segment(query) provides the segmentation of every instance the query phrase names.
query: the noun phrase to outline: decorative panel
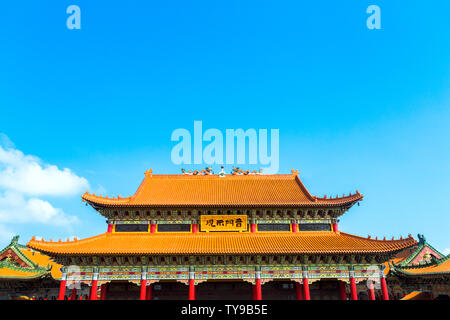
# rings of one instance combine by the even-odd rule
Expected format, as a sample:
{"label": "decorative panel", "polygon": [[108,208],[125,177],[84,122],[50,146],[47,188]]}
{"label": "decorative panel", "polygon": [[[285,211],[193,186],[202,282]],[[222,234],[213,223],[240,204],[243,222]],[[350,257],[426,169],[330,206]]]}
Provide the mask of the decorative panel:
{"label": "decorative panel", "polygon": [[290,224],[259,224],[257,225],[258,231],[290,231]]}

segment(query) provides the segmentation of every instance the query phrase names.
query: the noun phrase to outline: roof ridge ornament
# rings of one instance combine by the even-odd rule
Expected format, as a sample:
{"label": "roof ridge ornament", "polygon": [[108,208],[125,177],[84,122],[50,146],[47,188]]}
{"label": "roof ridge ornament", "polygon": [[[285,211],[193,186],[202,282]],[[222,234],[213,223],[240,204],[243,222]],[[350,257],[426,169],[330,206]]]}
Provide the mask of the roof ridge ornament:
{"label": "roof ridge ornament", "polygon": [[247,170],[245,171],[241,169],[238,167],[233,167],[231,174],[234,175],[257,175],[262,173],[262,169],[258,170],[260,171],[252,170],[254,171]]}
{"label": "roof ridge ornament", "polygon": [[299,174],[299,170],[297,170],[291,169],[291,174],[296,175],[298,176]]}
{"label": "roof ridge ornament", "polygon": [[417,235],[419,240],[419,244],[423,245],[424,244],[426,243],[426,239],[424,235],[423,234],[419,234]]}
{"label": "roof ridge ornament", "polygon": [[144,174],[145,174],[145,177],[151,176],[150,177],[152,176],[152,169],[147,169],[149,170],[146,170]]}
{"label": "roof ridge ornament", "polygon": [[10,245],[16,245],[18,244],[19,236],[20,235],[15,235],[12,239]]}
{"label": "roof ridge ornament", "polygon": [[211,175],[213,174],[212,167],[206,167],[206,168],[200,171],[198,170],[190,171],[192,170],[186,171],[183,167],[181,170],[182,174],[185,175]]}
{"label": "roof ridge ornament", "polygon": [[221,166],[221,170],[218,175],[220,177],[226,177],[226,174],[224,170],[224,166]]}

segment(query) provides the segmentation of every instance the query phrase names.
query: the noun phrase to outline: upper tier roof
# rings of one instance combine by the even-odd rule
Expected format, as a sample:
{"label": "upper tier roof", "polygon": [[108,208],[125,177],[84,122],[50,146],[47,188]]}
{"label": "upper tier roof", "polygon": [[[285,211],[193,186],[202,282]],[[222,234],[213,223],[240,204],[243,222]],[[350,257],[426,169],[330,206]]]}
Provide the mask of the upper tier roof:
{"label": "upper tier roof", "polygon": [[223,232],[190,234],[192,233],[107,233],[81,240],[66,242],[51,242],[32,239],[27,245],[32,248],[47,253],[52,256],[61,255],[163,255],[172,254],[176,255],[209,254],[344,254],[353,253],[357,254],[386,253],[394,253],[416,244],[415,239],[410,236],[406,239],[392,240],[378,240],[360,237],[345,233],[337,233],[331,232],[271,233],[229,233]]}
{"label": "upper tier roof", "polygon": [[310,194],[301,181],[296,170],[292,174],[266,175],[227,175],[223,177],[216,175],[155,175],[149,170],[134,196],[113,198],[98,196],[87,192],[81,197],[84,201],[97,206],[113,206],[117,207],[132,206],[223,206],[231,207],[246,206],[296,206],[300,207],[321,206],[350,206],[364,198],[357,190],[355,194],[336,198],[317,197]]}

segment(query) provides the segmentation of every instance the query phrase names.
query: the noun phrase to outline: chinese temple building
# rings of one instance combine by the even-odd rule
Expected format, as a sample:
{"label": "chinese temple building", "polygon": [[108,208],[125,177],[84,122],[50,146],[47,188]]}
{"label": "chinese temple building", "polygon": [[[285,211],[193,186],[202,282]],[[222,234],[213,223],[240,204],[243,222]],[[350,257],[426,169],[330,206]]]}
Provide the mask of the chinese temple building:
{"label": "chinese temple building", "polygon": [[53,263],[49,257],[18,243],[19,236],[15,236],[7,247],[0,251],[0,300],[13,299],[50,299],[58,297],[59,283],[56,279],[60,279],[62,275],[60,269],[62,266]]}
{"label": "chinese temple building", "polygon": [[446,299],[450,299],[450,255],[445,256],[426,242],[424,235],[419,235],[419,242],[417,246],[407,249],[389,262],[388,285],[392,293],[396,298],[416,300]]}
{"label": "chinese temple building", "polygon": [[358,192],[340,197],[319,197],[310,194],[295,171],[290,174],[264,175],[254,172],[236,170],[227,175],[223,170],[215,175],[210,169],[199,172],[185,172],[180,175],[155,175],[149,170],[135,194],[129,197],[106,197],[85,193],[81,198],[107,219],[107,231],[94,237],[72,241],[58,242],[33,239],[26,245],[47,255],[63,266],[60,287],[59,300],[75,293],[66,289],[67,283],[77,281],[90,286],[90,299],[298,299],[302,300],[319,299],[390,299],[384,271],[386,262],[402,251],[418,243],[412,236],[393,240],[366,238],[342,232],[338,227],[339,218],[364,197]]}

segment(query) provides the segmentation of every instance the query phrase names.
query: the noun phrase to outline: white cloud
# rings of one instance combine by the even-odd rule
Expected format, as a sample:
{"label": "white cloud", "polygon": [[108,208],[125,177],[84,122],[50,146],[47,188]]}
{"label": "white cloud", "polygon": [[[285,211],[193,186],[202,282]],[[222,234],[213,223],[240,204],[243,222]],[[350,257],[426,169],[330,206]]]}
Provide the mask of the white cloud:
{"label": "white cloud", "polygon": [[0,223],[7,223],[11,224],[20,223],[40,223],[58,226],[68,226],[79,221],[76,217],[65,214],[63,210],[52,206],[48,201],[37,198],[25,198],[22,194],[12,191],[7,191],[0,194]]}
{"label": "white cloud", "polygon": [[0,223],[41,223],[58,226],[66,226],[79,221],[76,217],[67,215],[60,208],[55,208],[47,201],[36,198],[30,198],[26,199],[23,195],[14,191],[7,191],[0,195]]}
{"label": "white cloud", "polygon": [[450,248],[447,248],[443,250],[442,253],[447,256],[448,255],[450,254]]}
{"label": "white cloud", "polygon": [[50,225],[67,227],[78,221],[77,217],[66,214],[62,209],[56,208],[48,201],[41,198],[47,196],[57,197],[79,195],[90,186],[85,178],[78,176],[68,168],[60,169],[54,165],[45,163],[36,156],[26,155],[21,151],[15,148],[13,144],[6,135],[0,133],[0,224],[0,237],[3,236],[3,230],[10,237],[12,233],[8,233],[5,224],[30,223],[39,223]]}
{"label": "white cloud", "polygon": [[67,168],[60,170],[57,166],[48,164],[43,164],[39,158],[29,155],[25,155],[19,150],[11,148],[4,148],[0,145],[0,188],[15,191],[29,195],[38,196],[56,196],[75,195],[86,190],[89,186],[88,182],[84,177],[79,177]]}

